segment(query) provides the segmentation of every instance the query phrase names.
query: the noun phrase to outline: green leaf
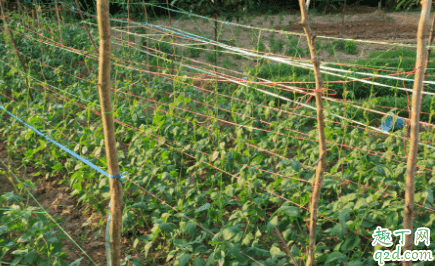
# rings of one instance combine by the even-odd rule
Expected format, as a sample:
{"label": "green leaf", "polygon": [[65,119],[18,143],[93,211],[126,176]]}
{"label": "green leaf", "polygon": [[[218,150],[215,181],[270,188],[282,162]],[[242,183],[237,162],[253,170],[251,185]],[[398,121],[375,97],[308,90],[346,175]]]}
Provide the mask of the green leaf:
{"label": "green leaf", "polygon": [[159,225],[159,227],[162,231],[167,232],[173,232],[173,230],[172,226],[168,223],[163,223]]}
{"label": "green leaf", "polygon": [[295,171],[299,172],[300,168],[301,170],[301,165],[299,161],[293,160],[292,159],[291,166]]}
{"label": "green leaf", "polygon": [[184,254],[186,255],[182,255],[179,260],[179,262],[180,266],[184,266],[187,265],[187,264],[192,256],[191,254]]}
{"label": "green leaf", "polygon": [[375,171],[379,174],[384,176],[385,175],[386,175],[384,168],[385,167],[381,165],[377,165],[375,168]]}
{"label": "green leaf", "polygon": [[358,260],[353,260],[347,263],[345,266],[363,266],[363,264],[360,259],[356,259]]}
{"label": "green leaf", "polygon": [[71,263],[69,266],[79,266],[81,261],[83,260],[83,256],[82,258],[80,258]]}
{"label": "green leaf", "polygon": [[12,252],[11,253],[11,254],[16,255],[23,255],[28,253],[28,249],[24,249],[26,250],[16,250]]}
{"label": "green leaf", "polygon": [[285,214],[291,217],[298,217],[299,215],[299,208],[292,206],[289,207],[284,210]]}
{"label": "green leaf", "polygon": [[150,206],[149,204],[141,203],[136,203],[132,205],[132,208],[140,209],[145,210],[150,210]]}
{"label": "green leaf", "polygon": [[429,189],[426,189],[424,193],[423,194],[423,195],[430,204],[433,205],[434,203],[433,190]]}
{"label": "green leaf", "polygon": [[36,258],[37,254],[36,255],[36,250],[33,250],[29,252],[24,256],[24,261],[22,262],[29,264],[33,262]]}
{"label": "green leaf", "polygon": [[346,208],[347,209],[342,210],[339,215],[339,221],[341,224],[345,224],[347,219],[351,218],[350,217],[350,209]]}
{"label": "green leaf", "polygon": [[193,263],[193,265],[191,266],[205,266],[207,262],[202,258],[197,257]]}
{"label": "green leaf", "polygon": [[28,140],[31,136],[33,133],[33,131],[31,130],[29,130],[25,137],[25,140]]}
{"label": "green leaf", "polygon": [[198,208],[195,212],[195,213],[203,211],[208,209],[211,205],[210,203],[205,203],[205,204]]}
{"label": "green leaf", "polygon": [[63,165],[59,163],[60,164],[56,164],[56,165],[52,167],[52,169],[57,170],[59,170],[63,168]]}
{"label": "green leaf", "polygon": [[236,226],[233,226],[226,228],[222,231],[222,235],[224,240],[229,240],[237,235],[237,233],[241,231],[241,229],[239,225],[234,225]]}
{"label": "green leaf", "polygon": [[287,255],[277,247],[276,246],[272,246],[270,250],[270,253],[272,257],[272,260],[274,260],[278,258]]}
{"label": "green leaf", "polygon": [[346,253],[352,250],[359,245],[360,241],[360,240],[359,236],[355,235],[348,235],[348,236],[344,242],[341,246],[341,251],[345,253]]}
{"label": "green leaf", "polygon": [[347,261],[347,257],[343,254],[337,251],[335,251],[330,254],[329,254],[328,258],[325,263],[326,264],[333,262],[334,262],[334,265],[340,265],[341,262],[345,262]]}
{"label": "green leaf", "polygon": [[289,162],[291,162],[291,159],[286,159],[284,160],[283,160],[276,165],[276,168],[278,168],[283,165]]}
{"label": "green leaf", "polygon": [[1,225],[0,228],[0,235],[1,235],[10,231],[8,227],[5,225]]}
{"label": "green leaf", "polygon": [[186,233],[193,237],[195,234],[196,229],[197,225],[194,223],[191,222],[187,223],[184,229],[185,229]]}

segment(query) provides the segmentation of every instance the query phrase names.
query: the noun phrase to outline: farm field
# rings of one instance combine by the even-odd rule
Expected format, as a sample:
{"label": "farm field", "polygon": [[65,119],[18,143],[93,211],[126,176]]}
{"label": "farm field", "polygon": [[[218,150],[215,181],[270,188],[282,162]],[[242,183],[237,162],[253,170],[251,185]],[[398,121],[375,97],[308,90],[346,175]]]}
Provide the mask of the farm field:
{"label": "farm field", "polygon": [[[121,265],[295,265],[305,265],[309,240],[310,207],[314,185],[322,186],[318,207],[315,258],[317,265],[378,265],[372,255],[383,246],[372,246],[372,234],[378,226],[392,230],[403,229],[406,166],[410,143],[408,126],[416,57],[416,34],[420,14],[412,12],[382,12],[372,7],[349,8],[343,24],[341,16],[310,13],[311,28],[318,34],[314,44],[322,60],[323,98],[327,151],[323,182],[315,184],[316,168],[320,154],[314,95],[314,76],[306,37],[301,26],[293,24],[301,19],[296,13],[251,16],[239,21],[214,22],[207,18],[171,11],[171,18],[149,14],[147,23],[144,17],[112,18],[111,93],[120,172],[128,172],[123,181]],[[109,178],[85,162],[70,155],[62,146],[101,169],[107,169],[107,164],[98,88],[98,55],[92,41],[99,46],[97,18],[87,14],[84,20],[79,19],[78,11],[62,2],[61,24],[52,10],[32,17],[30,11],[7,9],[8,22],[1,25],[12,30],[14,43],[7,29],[0,34],[0,254],[0,265],[107,265],[106,231],[110,198]],[[435,113],[435,64],[429,59],[422,102],[419,144],[415,180],[415,207],[414,228],[426,227],[432,230],[433,240],[435,164],[433,117]],[[403,119],[405,127],[383,132],[381,122],[388,116]],[[417,250],[435,250],[434,241],[413,246]],[[419,261],[414,264],[420,266],[432,263]]]}

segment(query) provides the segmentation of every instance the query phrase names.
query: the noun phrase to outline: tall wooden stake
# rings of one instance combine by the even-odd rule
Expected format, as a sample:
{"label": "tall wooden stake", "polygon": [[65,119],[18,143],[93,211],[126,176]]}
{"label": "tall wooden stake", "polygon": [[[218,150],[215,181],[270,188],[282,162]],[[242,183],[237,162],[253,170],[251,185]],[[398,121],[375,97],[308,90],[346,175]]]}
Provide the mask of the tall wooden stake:
{"label": "tall wooden stake", "polygon": [[301,21],[299,23],[304,29],[307,39],[311,55],[311,61],[314,66],[314,72],[316,84],[316,89],[315,93],[317,114],[318,131],[320,155],[316,171],[316,177],[312,194],[312,199],[310,209],[310,217],[309,248],[308,253],[307,266],[315,265],[314,258],[314,253],[316,241],[316,234],[317,218],[318,204],[320,196],[321,188],[320,184],[322,183],[324,170],[326,163],[326,145],[324,127],[323,107],[322,96],[322,90],[323,81],[320,72],[320,61],[317,55],[314,43],[315,36],[309,25],[307,8],[305,4],[305,0],[299,0],[299,3],[301,11]]}
{"label": "tall wooden stake", "polygon": [[[33,0],[34,5],[35,5],[36,10],[35,14],[36,13],[38,27],[38,31],[42,36],[43,32],[41,26],[41,18],[42,14],[41,12],[41,8],[36,2],[36,0]],[[41,52],[41,60],[43,63],[44,59],[44,50],[41,46],[40,50]]]}
{"label": "tall wooden stake", "polygon": [[[14,49],[25,73],[27,73],[27,69],[25,64],[18,51],[17,47],[12,31],[8,25],[8,20],[5,12],[4,11],[3,4],[3,0],[0,0],[0,6],[2,17],[3,17],[5,30],[7,30],[8,31],[12,42],[14,47]],[[32,102],[34,99],[32,93],[31,93],[29,84],[27,76],[25,76],[25,80],[28,91],[28,94]]]}
{"label": "tall wooden stake", "polygon": [[[147,77],[148,77],[148,81],[150,81],[149,64],[148,66],[149,62],[149,56],[147,52],[146,58],[147,66],[146,68],[148,72]],[[143,2],[144,4],[145,23],[149,23],[148,22],[147,8],[145,2]],[[145,46],[148,47],[148,42],[145,36]],[[147,34],[146,28],[145,27],[144,34]]]}
{"label": "tall wooden stake", "polygon": [[[434,33],[435,19],[435,13],[433,16],[432,23],[430,31],[429,41],[428,45],[431,45],[434,37],[435,35],[432,33]],[[427,51],[427,55],[425,63],[425,78],[427,74],[427,69],[430,58],[432,48],[428,48]]]}
{"label": "tall wooden stake", "polygon": [[[88,35],[93,46],[95,50],[95,53],[98,54],[98,49],[95,44],[88,28],[86,24],[83,24]],[[81,9],[77,0],[75,0],[75,1],[81,20],[84,21],[83,15],[81,11]],[[109,28],[110,30],[110,26],[109,24]]]}
{"label": "tall wooden stake", "polygon": [[[166,2],[168,10],[168,14],[169,18],[170,26],[172,29],[172,22],[169,8],[169,4],[168,0],[166,0]],[[171,73],[173,76],[174,72],[174,66],[172,61],[171,63]],[[174,45],[172,44],[172,54],[175,55],[175,52]],[[171,37],[171,44],[172,42],[173,44],[173,39],[172,35]],[[175,58],[175,57],[171,57],[173,61]]]}
{"label": "tall wooden stake", "polygon": [[55,0],[55,4],[56,12],[58,23],[59,32],[60,40],[61,45],[63,46],[62,32],[61,27],[61,21],[60,16],[59,9],[58,5],[57,0]]}
{"label": "tall wooden stake", "polygon": [[[424,77],[425,58],[427,41],[426,37],[429,29],[429,25],[428,21],[430,14],[432,0],[421,0],[422,10],[418,28],[417,39],[417,53],[415,78],[414,82],[412,102],[410,146],[408,155],[407,164],[405,196],[404,225],[404,229],[408,229],[411,230],[411,235],[406,235],[405,242],[404,251],[413,249],[414,242],[413,239],[414,198],[415,186],[415,171],[418,148],[419,131],[420,127],[419,124],[421,107],[422,91],[423,89],[422,84]],[[413,265],[412,261],[405,261],[404,265],[409,266]]]}
{"label": "tall wooden stake", "polygon": [[[108,168],[108,173],[113,176],[119,175],[119,169],[117,155],[116,142],[114,133],[113,112],[110,93],[110,85],[111,87],[110,77],[111,33],[109,17],[109,4],[108,0],[97,0],[97,11],[99,31],[100,41],[98,86],[99,90],[99,94],[102,116],[106,153]],[[120,266],[120,249],[122,222],[121,221],[121,214],[122,194],[121,183],[116,178],[110,178],[111,205],[110,212],[112,217],[110,223],[110,241],[111,249],[110,256],[111,266]]]}
{"label": "tall wooden stake", "polygon": [[[217,18],[217,13],[215,13],[214,30],[214,40],[216,44],[217,42],[217,36],[218,38],[217,29],[218,25]],[[214,71],[216,72],[217,62],[217,52],[218,46],[215,45],[215,58],[214,58],[215,67]],[[217,80],[217,77],[216,78]]]}

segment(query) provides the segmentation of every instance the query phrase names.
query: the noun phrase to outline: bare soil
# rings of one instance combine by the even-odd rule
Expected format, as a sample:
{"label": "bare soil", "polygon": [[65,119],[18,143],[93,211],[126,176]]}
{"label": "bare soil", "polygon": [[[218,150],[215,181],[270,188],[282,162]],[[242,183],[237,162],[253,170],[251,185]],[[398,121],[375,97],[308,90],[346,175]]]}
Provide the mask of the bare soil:
{"label": "bare soil", "polygon": [[[320,40],[325,43],[333,40],[322,38],[322,36],[347,38],[391,43],[416,44],[416,35],[420,13],[408,12],[384,12],[375,7],[359,6],[351,6],[346,8],[346,13],[343,19],[342,14],[321,15],[309,14],[310,25],[317,36],[316,40]],[[239,27],[238,31],[236,25],[218,23],[218,40],[228,40],[232,39],[237,41],[236,45],[245,49],[255,49],[259,38],[268,46],[271,33],[267,29],[283,30],[290,33],[304,33],[302,27],[294,23],[301,20],[300,14],[293,12],[283,15],[272,15],[250,16],[247,20],[238,22],[253,28]],[[154,24],[169,28],[171,24],[175,28],[202,36],[207,34],[212,40],[214,33],[214,22],[199,18],[184,18],[177,20],[166,20],[160,19],[149,22]],[[374,51],[394,49],[404,49],[404,47],[396,47],[389,45],[358,42],[358,54],[350,55],[340,51],[336,51],[336,57],[323,50],[320,55],[325,62],[342,62],[366,57],[370,51]],[[218,55],[217,63],[220,67],[226,58],[232,62],[232,69],[241,71],[244,67],[251,68],[256,65],[256,58],[233,59],[230,54]],[[194,42],[185,38],[174,37],[174,46],[182,49],[188,44],[192,45]],[[210,53],[216,48],[209,44],[207,50],[195,59],[203,62],[207,62],[205,54]],[[307,47],[306,36],[293,35],[299,40],[298,47],[303,48]],[[112,33],[114,37],[126,39],[126,34],[113,29]],[[152,38],[159,40],[163,32],[152,31],[148,30],[148,34],[153,33]],[[285,40],[285,34],[275,33],[274,40]],[[140,43],[140,37],[131,37],[131,42]],[[129,31],[136,32],[139,27],[133,26]],[[275,55],[285,57],[284,52]],[[169,36],[163,39],[169,42]],[[120,45],[114,45],[115,50]],[[309,54],[304,57],[309,59]],[[265,29],[260,30],[253,27]],[[188,59],[188,54],[184,57]]]}

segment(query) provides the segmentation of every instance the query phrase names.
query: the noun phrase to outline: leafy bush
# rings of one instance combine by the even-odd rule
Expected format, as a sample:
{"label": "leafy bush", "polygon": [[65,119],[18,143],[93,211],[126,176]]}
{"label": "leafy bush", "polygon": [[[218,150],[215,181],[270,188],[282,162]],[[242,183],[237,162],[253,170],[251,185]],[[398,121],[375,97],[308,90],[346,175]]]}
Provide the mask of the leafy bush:
{"label": "leafy bush", "polygon": [[348,54],[356,54],[358,53],[358,49],[357,42],[348,40],[347,42],[346,40],[345,47],[345,53]]}

